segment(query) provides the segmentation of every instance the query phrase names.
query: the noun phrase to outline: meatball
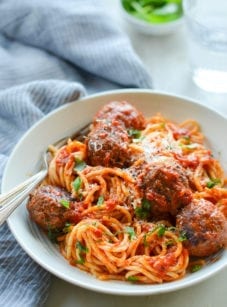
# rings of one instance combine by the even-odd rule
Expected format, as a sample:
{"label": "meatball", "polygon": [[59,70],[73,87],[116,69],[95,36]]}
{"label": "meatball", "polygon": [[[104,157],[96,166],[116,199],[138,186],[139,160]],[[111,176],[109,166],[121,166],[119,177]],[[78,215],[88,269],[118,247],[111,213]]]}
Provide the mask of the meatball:
{"label": "meatball", "polygon": [[36,189],[30,196],[29,202],[27,203],[27,207],[30,216],[33,221],[38,225],[45,230],[59,230],[63,228],[66,222],[67,218],[65,214],[68,209],[61,204],[62,201],[65,201],[65,203],[70,202],[71,198],[69,193],[65,190],[59,187],[48,185],[42,185]]}
{"label": "meatball", "polygon": [[175,216],[180,208],[185,206],[191,202],[192,198],[192,192],[189,186],[189,182],[187,177],[183,168],[178,162],[171,158],[161,157],[157,160],[149,163],[145,163],[143,167],[143,171],[138,175],[138,187],[143,191],[144,197],[150,201],[152,205],[151,208],[151,214],[154,216],[166,213],[170,213],[171,215]]}
{"label": "meatball", "polygon": [[129,139],[126,129],[121,126],[118,121],[112,121],[108,123],[101,122],[92,129],[88,136],[86,140],[87,146],[87,155],[88,163],[93,166],[97,166],[99,165],[107,167],[124,167],[128,163],[127,161],[129,157],[128,153]]}
{"label": "meatball", "polygon": [[176,225],[180,230],[184,232],[187,238],[185,245],[188,249],[190,255],[194,256],[203,257],[211,255],[215,253],[219,250],[226,245],[227,237],[227,220],[218,208],[218,207],[209,201],[202,199],[201,200],[192,202],[191,204],[182,209],[182,210],[177,216],[176,221]]}
{"label": "meatball", "polygon": [[97,113],[95,117],[94,124],[98,123],[101,120],[105,120],[106,122],[110,121],[115,120],[123,124],[127,129],[130,128],[141,130],[145,128],[145,119],[142,113],[139,111],[133,106],[127,102],[125,101],[114,101],[107,104]]}

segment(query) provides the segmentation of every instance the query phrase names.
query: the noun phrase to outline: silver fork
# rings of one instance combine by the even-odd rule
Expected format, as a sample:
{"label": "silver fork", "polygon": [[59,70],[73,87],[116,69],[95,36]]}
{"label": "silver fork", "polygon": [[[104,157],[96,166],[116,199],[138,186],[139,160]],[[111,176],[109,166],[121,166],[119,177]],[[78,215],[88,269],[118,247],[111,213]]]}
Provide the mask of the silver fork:
{"label": "silver fork", "polygon": [[[0,195],[0,225],[2,225],[16,208],[23,202],[41,181],[46,177],[48,172],[49,156],[49,151],[47,150],[43,155],[43,165],[41,170],[37,173],[18,185],[7,192]],[[59,148],[65,144],[66,144],[69,139],[73,139],[82,140],[89,130],[90,123],[84,126],[73,134],[73,135],[62,138],[53,144],[54,147]]]}

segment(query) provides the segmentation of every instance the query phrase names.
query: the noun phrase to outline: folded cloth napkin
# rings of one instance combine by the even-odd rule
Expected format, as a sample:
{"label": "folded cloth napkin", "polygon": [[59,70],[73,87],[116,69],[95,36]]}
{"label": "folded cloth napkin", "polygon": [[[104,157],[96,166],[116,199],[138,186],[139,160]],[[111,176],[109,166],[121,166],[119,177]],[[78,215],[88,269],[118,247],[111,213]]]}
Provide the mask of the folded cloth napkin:
{"label": "folded cloth napkin", "polygon": [[[73,101],[87,94],[112,89],[127,87],[151,88],[151,82],[150,77],[139,58],[134,51],[127,36],[120,30],[105,10],[104,0],[69,0],[65,1],[51,0],[0,0],[0,7],[1,16],[0,21],[0,183],[7,159],[13,147],[20,137],[36,122],[52,110],[67,102]],[[50,274],[33,261],[21,248],[14,239],[6,223],[0,229],[0,306],[24,306],[43,306],[46,300],[50,284]]]}

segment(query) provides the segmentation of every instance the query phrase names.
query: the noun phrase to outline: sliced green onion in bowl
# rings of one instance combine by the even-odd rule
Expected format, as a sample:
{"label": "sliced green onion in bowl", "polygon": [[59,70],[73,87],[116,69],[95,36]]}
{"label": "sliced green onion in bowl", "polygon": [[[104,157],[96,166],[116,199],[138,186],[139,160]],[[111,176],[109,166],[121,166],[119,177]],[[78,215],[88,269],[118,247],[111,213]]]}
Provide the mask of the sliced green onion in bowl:
{"label": "sliced green onion in bowl", "polygon": [[139,19],[152,23],[165,23],[179,19],[183,16],[182,0],[121,0],[123,8],[130,14]]}

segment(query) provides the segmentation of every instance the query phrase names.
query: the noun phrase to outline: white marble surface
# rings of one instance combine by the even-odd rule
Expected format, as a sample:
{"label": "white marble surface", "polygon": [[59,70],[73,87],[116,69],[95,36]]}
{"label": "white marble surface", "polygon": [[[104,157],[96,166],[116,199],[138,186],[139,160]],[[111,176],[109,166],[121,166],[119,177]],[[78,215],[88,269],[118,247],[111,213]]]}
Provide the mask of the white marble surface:
{"label": "white marble surface", "polygon": [[[193,98],[227,116],[227,95],[224,94],[220,95],[207,93],[200,90],[194,85],[191,79],[187,54],[187,42],[184,25],[175,34],[157,37],[147,36],[133,32],[121,17],[117,0],[105,0],[106,9],[113,15],[113,22],[118,23],[121,28],[127,33],[135,50],[148,69],[152,76],[154,89],[160,90]],[[45,307],[96,307],[124,307],[128,306],[133,307],[137,306],[146,307],[150,306],[161,307],[223,307],[227,306],[227,268],[214,276],[203,282],[194,286],[174,292],[159,295],[142,297],[132,297],[116,296],[92,292],[72,285],[53,276],[52,279],[52,284],[47,302]]]}

